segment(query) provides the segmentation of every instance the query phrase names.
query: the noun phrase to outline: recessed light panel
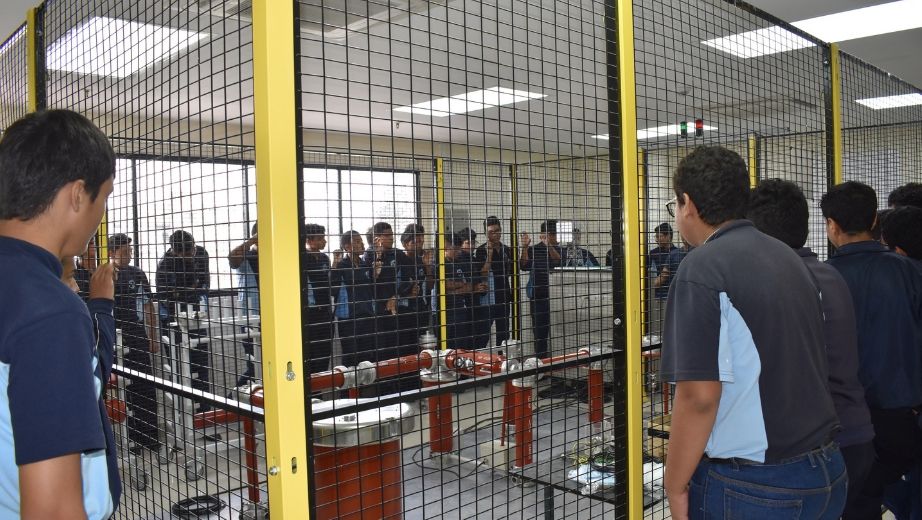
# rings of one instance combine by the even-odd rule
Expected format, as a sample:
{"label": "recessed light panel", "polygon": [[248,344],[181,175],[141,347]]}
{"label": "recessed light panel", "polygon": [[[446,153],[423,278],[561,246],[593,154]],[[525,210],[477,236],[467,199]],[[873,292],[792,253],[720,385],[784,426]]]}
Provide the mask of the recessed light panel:
{"label": "recessed light panel", "polygon": [[104,17],[93,17],[73,29],[49,46],[46,56],[48,69],[101,76],[124,78],[161,61],[166,60],[206,38],[205,34],[192,32],[173,28]]}
{"label": "recessed light panel", "polygon": [[910,106],[917,105],[922,105],[922,94],[915,93],[899,95],[883,97],[860,99],[855,102],[870,108],[877,110]]}
{"label": "recessed light panel", "polygon": [[491,88],[470,92],[449,97],[440,98],[425,102],[395,108],[394,112],[400,112],[427,115],[433,117],[447,117],[453,115],[472,112],[500,106],[508,105],[528,100],[544,98],[546,95],[496,86]]}

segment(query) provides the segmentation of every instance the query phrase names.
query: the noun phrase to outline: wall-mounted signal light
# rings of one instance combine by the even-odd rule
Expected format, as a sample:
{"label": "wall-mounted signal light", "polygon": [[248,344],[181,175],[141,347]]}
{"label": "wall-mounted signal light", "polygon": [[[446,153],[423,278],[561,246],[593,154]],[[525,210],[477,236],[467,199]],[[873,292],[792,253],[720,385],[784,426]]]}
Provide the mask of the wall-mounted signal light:
{"label": "wall-mounted signal light", "polygon": [[679,125],[680,129],[680,133],[681,137],[686,138],[688,137],[688,123],[685,121],[681,121]]}
{"label": "wall-mounted signal light", "polygon": [[695,122],[695,137],[699,137],[703,136],[704,128],[704,126],[703,119],[696,119]]}

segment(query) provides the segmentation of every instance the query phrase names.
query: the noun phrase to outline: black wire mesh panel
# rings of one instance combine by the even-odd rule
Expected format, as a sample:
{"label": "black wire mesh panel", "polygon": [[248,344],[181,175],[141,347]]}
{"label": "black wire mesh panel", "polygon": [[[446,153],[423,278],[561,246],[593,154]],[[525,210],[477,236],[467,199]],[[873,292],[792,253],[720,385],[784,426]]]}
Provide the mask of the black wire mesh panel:
{"label": "black wire mesh panel", "polygon": [[615,488],[624,484],[625,451],[614,448],[614,424],[623,423],[623,398],[603,404],[625,380],[610,328],[614,301],[624,298],[603,261],[612,244],[611,178],[606,142],[592,137],[607,131],[608,80],[605,3],[593,1],[378,1],[360,2],[298,1],[301,164],[305,251],[302,281],[306,359],[314,374],[309,387],[315,400],[306,426],[312,437],[311,500],[316,518],[588,518],[604,514],[627,514]]}
{"label": "black wire mesh panel", "polygon": [[[812,244],[825,244],[818,215],[818,198],[825,190],[826,179],[824,81],[825,46],[747,5],[717,1],[671,2],[633,1],[637,78],[637,124],[641,163],[641,242],[646,244],[643,261],[645,332],[642,346],[645,372],[645,455],[650,457],[644,467],[644,486],[662,490],[662,461],[668,448],[671,388],[658,377],[659,352],[667,292],[688,248],[665,205],[674,198],[671,178],[680,160],[697,145],[719,145],[737,152],[750,167],[753,179],[782,178],[796,182],[814,203]],[[646,512],[649,517],[660,518],[669,512],[655,507]]]}
{"label": "black wire mesh panel", "polygon": [[0,93],[0,133],[10,125],[27,113],[28,91],[27,48],[26,27],[22,26],[6,39],[0,46],[0,83],[3,87]]}
{"label": "black wire mesh panel", "polygon": [[842,53],[841,58],[841,96],[843,152],[843,180],[862,182],[872,187],[878,195],[879,209],[888,207],[888,196],[895,188],[910,182],[922,182],[922,155],[922,136],[917,129],[922,117],[922,91],[915,87],[850,55]]}
{"label": "black wire mesh panel", "polygon": [[[260,342],[255,231],[255,170],[253,166],[252,39],[249,11],[236,9],[237,2],[53,2],[44,4],[48,107],[73,109],[87,115],[109,136],[118,155],[114,195],[109,199],[105,227],[107,249],[90,248],[93,254],[120,267],[116,287],[116,320],[120,333],[115,371],[119,379],[107,388],[110,416],[114,421],[124,490],[117,518],[161,518],[167,515],[220,509],[225,516],[256,512],[255,502],[265,501],[266,478],[261,401],[251,395],[260,378]],[[91,272],[94,259],[86,257],[81,266]]]}

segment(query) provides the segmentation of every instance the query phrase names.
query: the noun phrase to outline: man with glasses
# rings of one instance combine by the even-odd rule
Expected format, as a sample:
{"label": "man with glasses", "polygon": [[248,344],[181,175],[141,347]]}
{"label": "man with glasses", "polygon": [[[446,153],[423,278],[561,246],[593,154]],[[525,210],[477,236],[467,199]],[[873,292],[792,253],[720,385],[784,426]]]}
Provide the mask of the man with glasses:
{"label": "man with glasses", "polygon": [[822,307],[817,283],[796,253],[789,246],[758,231],[745,217],[749,196],[749,179],[746,164],[739,155],[722,147],[698,147],[680,162],[673,179],[676,225],[680,233],[695,249],[686,256],[668,290],[662,361],[662,379],[676,383],[665,485],[674,519],[722,517],[732,510],[734,517],[769,518],[788,516],[816,519],[838,519],[845,505],[847,480],[843,458],[832,437],[839,424],[829,391]]}

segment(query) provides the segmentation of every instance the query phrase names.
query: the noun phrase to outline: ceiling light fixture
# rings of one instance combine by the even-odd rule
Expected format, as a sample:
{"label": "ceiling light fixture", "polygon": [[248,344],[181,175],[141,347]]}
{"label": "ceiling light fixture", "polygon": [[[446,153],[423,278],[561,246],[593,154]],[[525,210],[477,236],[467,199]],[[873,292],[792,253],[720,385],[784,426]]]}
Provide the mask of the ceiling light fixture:
{"label": "ceiling light fixture", "polygon": [[[674,135],[681,135],[681,128],[680,124],[669,125],[637,130],[637,139],[648,139],[671,136]],[[601,134],[591,136],[593,139],[606,140],[610,139],[609,134]],[[718,127],[703,125],[702,131],[717,131]]]}
{"label": "ceiling light fixture", "polygon": [[897,95],[862,99],[855,100],[856,103],[860,104],[872,109],[877,110],[910,106],[918,105],[922,105],[922,94],[918,93],[912,93],[910,94]]}
{"label": "ceiling light fixture", "polygon": [[[917,0],[902,0],[893,2],[836,13],[793,22],[792,25],[825,42],[838,42],[913,29],[922,27],[922,3]],[[785,52],[814,46],[814,43],[778,26],[770,27],[703,41],[703,44],[744,59]]]}
{"label": "ceiling light fixture", "polygon": [[156,63],[169,59],[206,38],[206,34],[167,27],[104,17],[93,17],[74,28],[49,46],[46,55],[48,69],[108,77],[125,78]]}
{"label": "ceiling light fixture", "polygon": [[400,112],[425,115],[433,117],[447,117],[453,115],[472,112],[500,106],[508,105],[528,100],[544,98],[546,95],[496,86],[487,89],[470,92],[449,97],[445,97],[411,105],[394,108],[394,112]]}

